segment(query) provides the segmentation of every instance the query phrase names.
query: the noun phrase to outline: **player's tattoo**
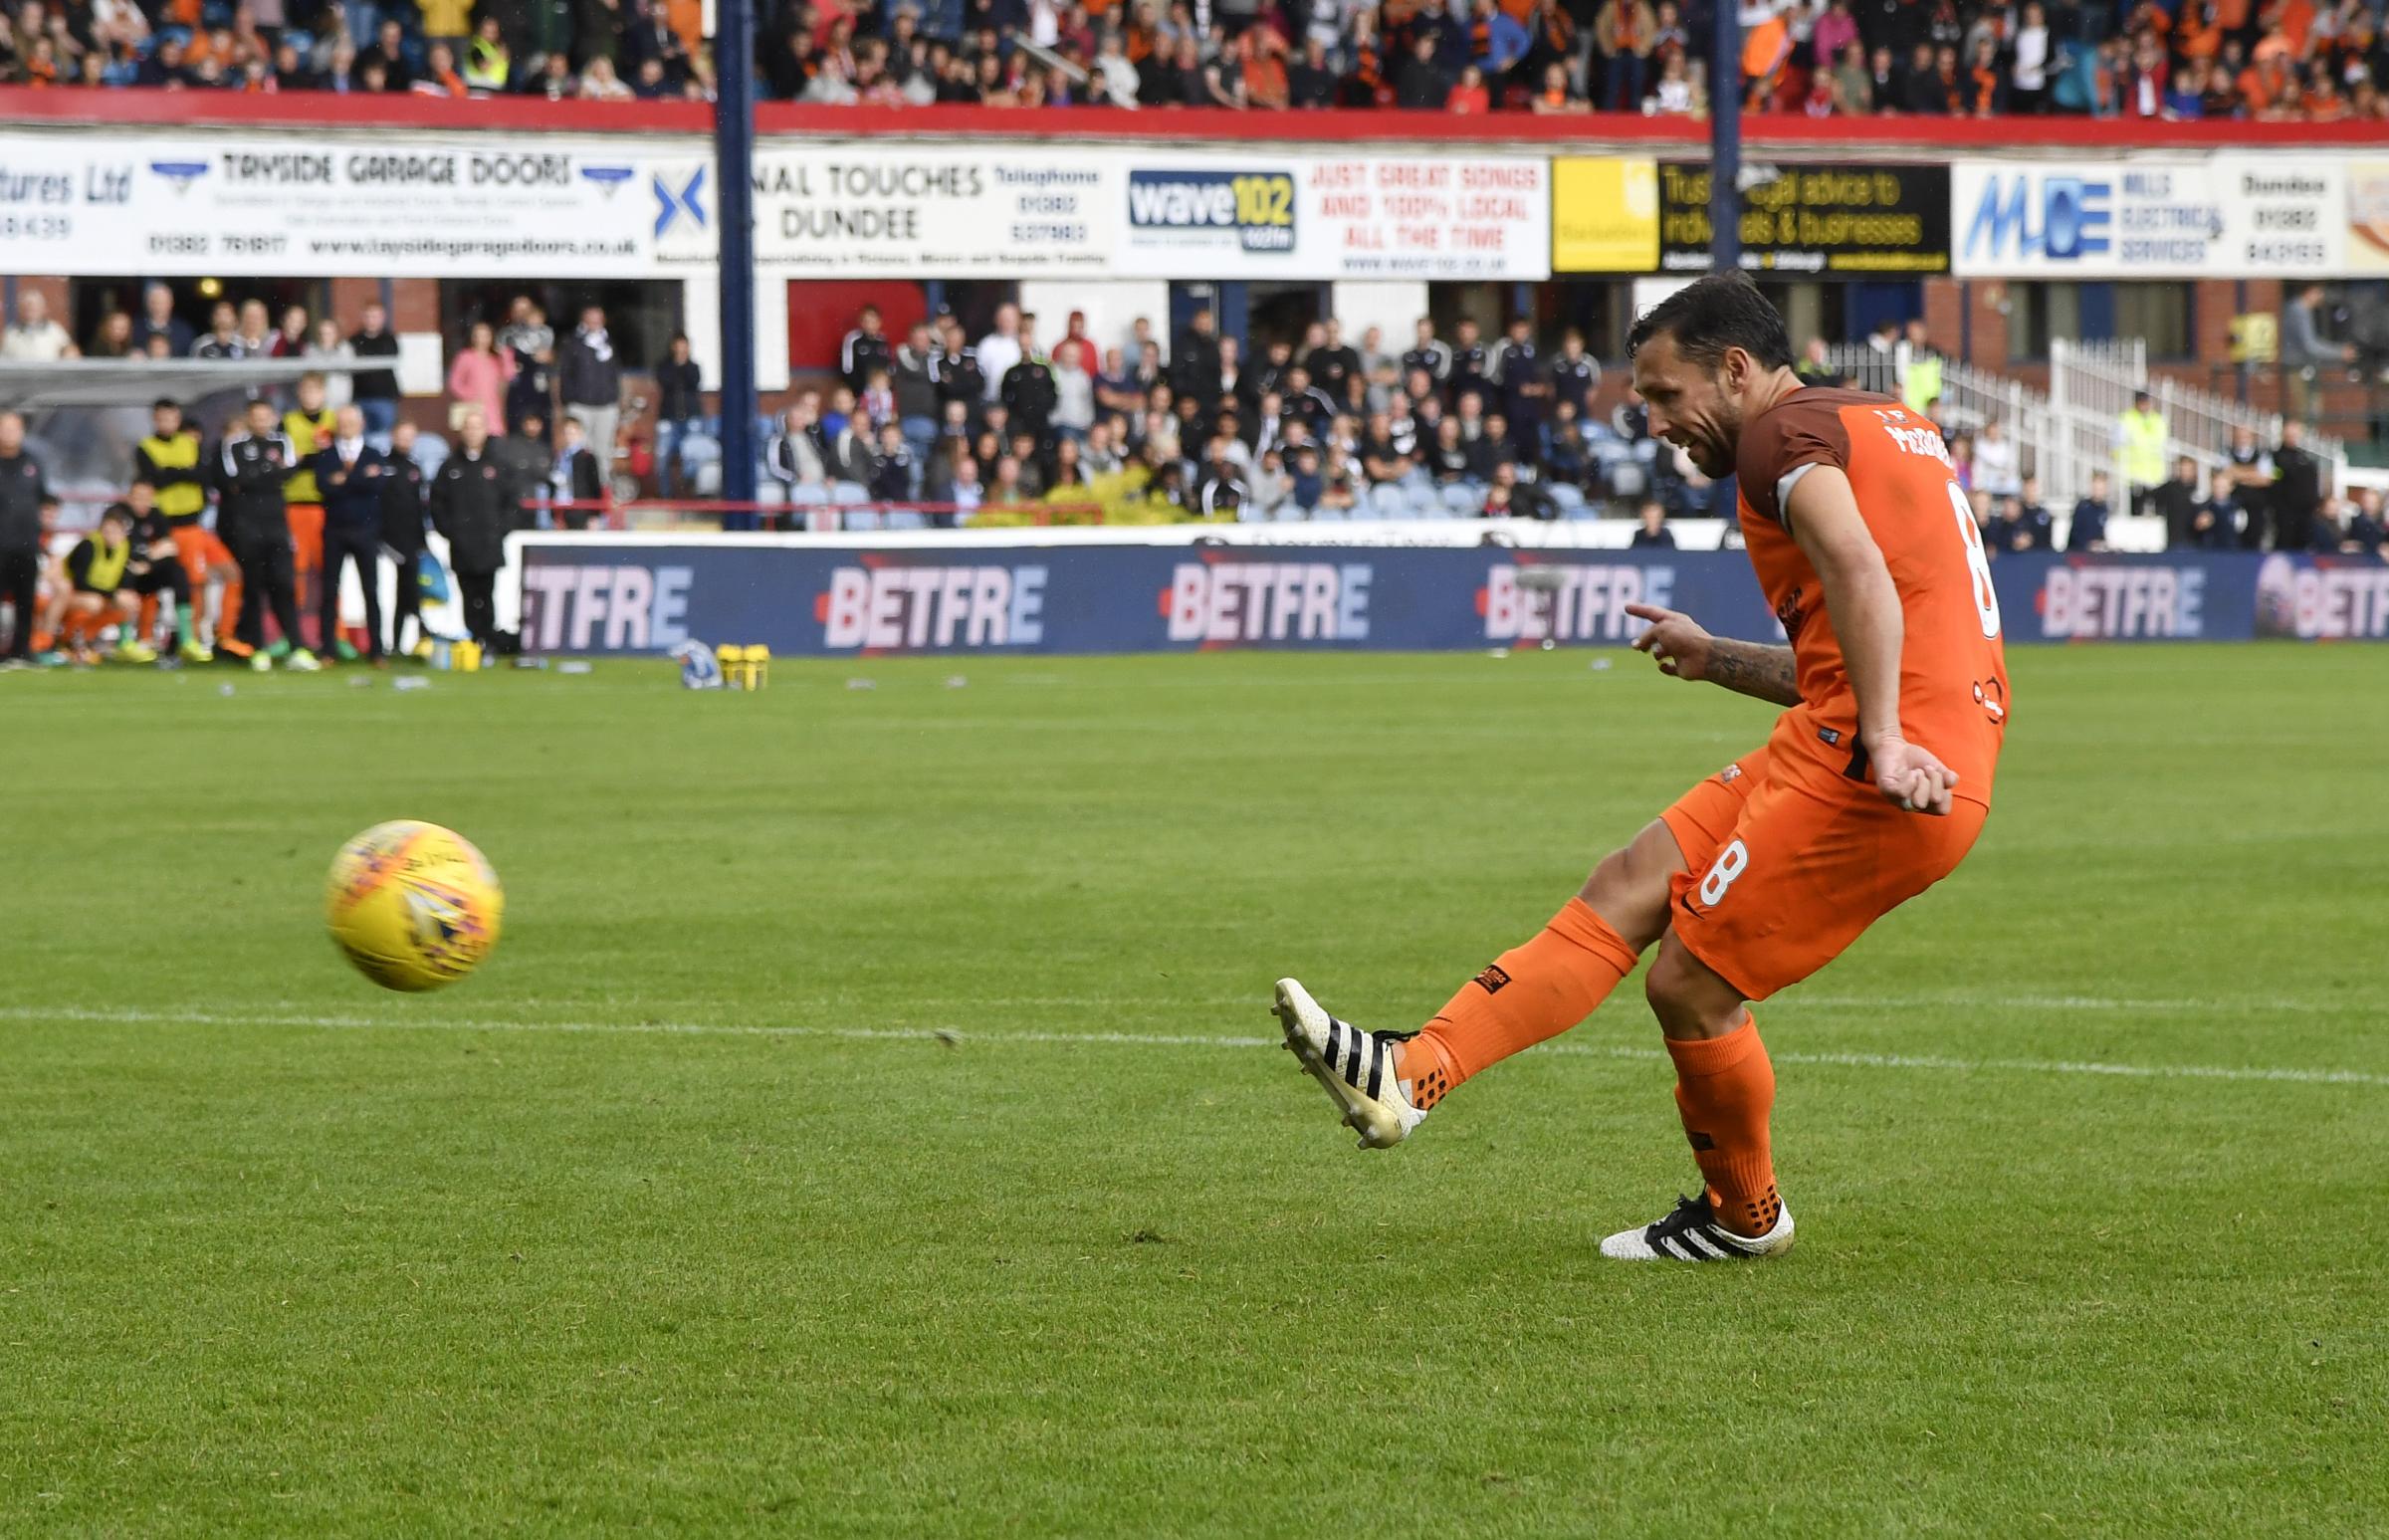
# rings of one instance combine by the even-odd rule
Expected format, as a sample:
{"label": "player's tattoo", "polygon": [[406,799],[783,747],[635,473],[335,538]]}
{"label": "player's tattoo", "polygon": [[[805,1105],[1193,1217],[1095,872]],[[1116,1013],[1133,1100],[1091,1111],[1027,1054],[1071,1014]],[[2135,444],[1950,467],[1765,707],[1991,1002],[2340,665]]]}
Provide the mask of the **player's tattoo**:
{"label": "player's tattoo", "polygon": [[1800,704],[1793,650],[1787,646],[1771,646],[1719,638],[1711,642],[1702,677],[1724,688],[1783,706]]}

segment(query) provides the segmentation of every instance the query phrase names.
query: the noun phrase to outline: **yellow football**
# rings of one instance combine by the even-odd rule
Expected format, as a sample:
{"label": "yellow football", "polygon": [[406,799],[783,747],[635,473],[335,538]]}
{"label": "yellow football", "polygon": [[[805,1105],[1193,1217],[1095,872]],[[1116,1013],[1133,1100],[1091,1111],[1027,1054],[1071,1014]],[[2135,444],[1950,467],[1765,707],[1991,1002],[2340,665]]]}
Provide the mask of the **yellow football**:
{"label": "yellow football", "polygon": [[343,844],[332,865],[327,888],[326,922],[336,947],[367,979],[389,990],[413,992],[438,989],[472,972],[495,949],[505,904],[497,875],[478,849],[456,832],[428,822],[400,820],[374,825]]}

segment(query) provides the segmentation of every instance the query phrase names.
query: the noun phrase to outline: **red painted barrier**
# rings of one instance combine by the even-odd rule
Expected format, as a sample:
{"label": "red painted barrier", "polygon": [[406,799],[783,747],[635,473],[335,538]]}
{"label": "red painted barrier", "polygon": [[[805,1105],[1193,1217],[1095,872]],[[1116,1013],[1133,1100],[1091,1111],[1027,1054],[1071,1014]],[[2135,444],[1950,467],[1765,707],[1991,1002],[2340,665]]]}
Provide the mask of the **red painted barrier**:
{"label": "red painted barrier", "polygon": [[[1698,120],[1612,113],[1541,116],[1521,112],[1475,116],[1403,110],[1255,111],[1197,109],[1135,110],[1101,108],[1019,110],[947,105],[900,110],[779,104],[759,107],[758,127],[763,135],[884,136],[893,133],[976,138],[1339,143],[1437,143],[1554,148],[1697,150],[1706,145],[1706,124]],[[458,100],[409,95],[250,94],[190,91],[0,88],[0,121],[19,125],[315,128],[319,127],[694,134],[711,132],[712,110],[701,104],[549,102],[525,96]],[[2389,148],[2382,124],[2015,117],[1989,119],[1757,115],[1744,118],[1744,141],[1763,148],[1828,153],[1913,151],[1933,155],[1975,149],[2083,150],[2336,147]]]}

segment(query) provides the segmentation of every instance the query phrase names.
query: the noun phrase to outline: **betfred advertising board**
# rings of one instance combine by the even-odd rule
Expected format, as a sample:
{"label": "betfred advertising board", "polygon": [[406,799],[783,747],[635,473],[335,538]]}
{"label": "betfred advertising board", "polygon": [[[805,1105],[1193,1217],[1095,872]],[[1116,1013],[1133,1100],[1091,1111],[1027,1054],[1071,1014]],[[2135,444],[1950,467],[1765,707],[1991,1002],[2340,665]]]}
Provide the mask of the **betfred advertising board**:
{"label": "betfred advertising board", "polygon": [[[1740,552],[1297,546],[996,546],[972,541],[881,547],[825,547],[796,536],[676,541],[534,535],[521,537],[525,646],[543,653],[663,653],[684,640],[762,642],[782,657],[998,652],[1094,654],[1250,648],[1455,650],[1553,640],[1572,645],[1626,646],[1641,629],[1628,607],[1641,602],[1689,611],[1717,633],[1776,643],[1784,638]],[[2389,565],[2375,558],[2230,552],[2165,555],[2003,555],[1992,567],[2010,643],[2249,639],[2253,636],[2389,640]]]}

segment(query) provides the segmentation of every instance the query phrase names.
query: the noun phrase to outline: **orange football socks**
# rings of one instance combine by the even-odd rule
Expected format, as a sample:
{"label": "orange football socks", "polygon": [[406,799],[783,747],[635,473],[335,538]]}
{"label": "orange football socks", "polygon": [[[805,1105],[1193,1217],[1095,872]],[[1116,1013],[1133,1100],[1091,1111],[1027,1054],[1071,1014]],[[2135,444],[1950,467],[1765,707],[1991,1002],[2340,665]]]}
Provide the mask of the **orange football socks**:
{"label": "orange football socks", "polygon": [[1638,953],[1580,898],[1571,900],[1538,935],[1504,955],[1465,986],[1419,1033],[1405,1044],[1398,1073],[1412,1083],[1412,1101],[1423,1111],[1463,1080],[1494,1063],[1576,1025],[1588,1016],[1635,964]]}
{"label": "orange football socks", "polygon": [[1681,1119],[1719,1222],[1739,1234],[1762,1235],[1773,1227],[1781,1209],[1772,1169],[1769,1122],[1776,1086],[1774,1071],[1754,1020],[1748,1016],[1739,1027],[1717,1038],[1665,1040],[1678,1075],[1675,1093]]}

